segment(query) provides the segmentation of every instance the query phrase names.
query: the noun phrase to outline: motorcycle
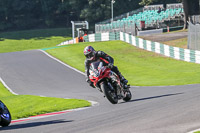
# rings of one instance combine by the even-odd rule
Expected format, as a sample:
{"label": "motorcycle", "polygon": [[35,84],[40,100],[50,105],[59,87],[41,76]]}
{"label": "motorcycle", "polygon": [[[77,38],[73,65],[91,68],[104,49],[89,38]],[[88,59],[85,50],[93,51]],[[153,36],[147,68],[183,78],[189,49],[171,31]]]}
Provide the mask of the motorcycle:
{"label": "motorcycle", "polygon": [[100,92],[104,93],[104,96],[113,104],[117,104],[118,102],[118,100],[122,99],[126,102],[130,100],[132,97],[132,95],[129,89],[131,87],[129,86],[125,89],[124,85],[120,82],[119,76],[108,67],[103,65],[103,62],[99,61],[97,61],[92,63],[91,63],[90,67],[89,72],[90,73],[89,78],[93,83],[93,84]]}
{"label": "motorcycle", "polygon": [[11,122],[11,115],[8,109],[4,103],[0,100],[0,126],[4,127],[8,126]]}

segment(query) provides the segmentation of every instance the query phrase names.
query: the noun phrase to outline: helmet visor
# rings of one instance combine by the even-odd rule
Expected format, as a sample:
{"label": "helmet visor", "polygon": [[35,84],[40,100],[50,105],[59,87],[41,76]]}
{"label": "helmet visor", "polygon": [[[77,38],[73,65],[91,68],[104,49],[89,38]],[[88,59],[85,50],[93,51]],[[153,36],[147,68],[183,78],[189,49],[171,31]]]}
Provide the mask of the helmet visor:
{"label": "helmet visor", "polygon": [[92,60],[94,57],[94,52],[92,52],[88,54],[87,53],[86,58],[87,58]]}

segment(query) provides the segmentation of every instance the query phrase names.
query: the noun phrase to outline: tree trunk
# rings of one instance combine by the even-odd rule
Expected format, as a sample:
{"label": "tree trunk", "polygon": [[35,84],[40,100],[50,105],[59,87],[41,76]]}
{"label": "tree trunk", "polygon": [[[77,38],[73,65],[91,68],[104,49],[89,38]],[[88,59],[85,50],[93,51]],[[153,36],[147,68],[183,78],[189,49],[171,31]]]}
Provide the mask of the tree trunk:
{"label": "tree trunk", "polygon": [[188,0],[182,0],[184,12],[184,25],[183,29],[186,29],[188,25],[188,23],[187,23],[189,20],[189,13],[188,4]]}

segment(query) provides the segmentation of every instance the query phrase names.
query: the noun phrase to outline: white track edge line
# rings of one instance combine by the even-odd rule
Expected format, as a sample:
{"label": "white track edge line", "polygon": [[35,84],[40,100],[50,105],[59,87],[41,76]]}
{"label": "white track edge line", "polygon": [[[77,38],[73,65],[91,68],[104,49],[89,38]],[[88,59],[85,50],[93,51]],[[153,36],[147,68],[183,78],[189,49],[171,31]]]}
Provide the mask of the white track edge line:
{"label": "white track edge line", "polygon": [[[51,58],[64,65],[71,69],[72,69],[77,72],[83,75],[84,75],[86,74],[77,69],[68,65],[60,60],[47,53],[46,51],[39,49],[38,50],[42,52]],[[148,86],[129,86],[132,87],[136,87],[134,88],[143,87],[150,87]],[[180,85],[168,85],[169,87],[178,86],[182,86]],[[149,86],[152,87],[168,87],[166,86]],[[193,84],[187,84],[190,85],[195,85]]]}
{"label": "white track edge line", "polygon": [[[49,54],[45,51],[40,49],[37,49],[42,52],[51,58],[66,66],[69,68],[70,68],[79,73],[83,75],[84,75],[86,74],[82,72],[75,68],[70,66],[58,59]],[[141,87],[139,86],[130,86],[133,87]]]}
{"label": "white track edge line", "polygon": [[68,68],[72,69],[77,72],[83,75],[84,75],[86,74],[82,72],[75,68],[70,66],[58,59],[47,53],[46,51],[40,49],[38,50],[42,52],[51,58],[64,65],[65,66],[69,67]]}
{"label": "white track edge line", "polygon": [[3,85],[3,86],[9,90],[12,94],[17,95],[19,95],[13,91],[12,90],[8,85],[7,87],[7,85],[0,76],[0,81]]}
{"label": "white track edge line", "polygon": [[193,133],[199,131],[200,131],[200,128],[189,132],[187,133]]}
{"label": "white track edge line", "polygon": [[[81,73],[81,74],[85,75],[84,73],[68,65],[52,56],[45,52],[46,51],[40,50],[41,51],[51,58],[68,67],[76,71],[77,72]],[[3,85],[4,87],[8,89],[11,93],[15,95],[20,95],[18,94],[13,91],[12,90],[3,80],[0,76],[0,81]],[[31,117],[18,119],[16,120],[21,120],[32,119],[30,120],[35,119],[37,119],[47,117],[53,116],[54,115],[51,115],[47,116],[38,116],[37,118],[35,117],[31,118]],[[63,110],[66,111],[75,111],[82,110],[90,108],[91,107],[84,107],[82,108],[73,109],[67,110]],[[93,106],[97,106],[100,104],[97,102],[88,100],[92,105]],[[40,96],[43,97],[47,97],[45,96]],[[60,111],[58,112],[62,112],[64,111]],[[59,114],[54,114],[57,115]],[[16,121],[15,119],[14,121]]]}
{"label": "white track edge line", "polygon": [[[39,51],[43,52],[45,54],[49,57],[60,63],[65,66],[83,75],[84,75],[86,74],[82,72],[75,68],[70,66],[58,59],[47,53],[46,51],[39,49]],[[99,103],[94,101],[92,101],[86,100],[89,101],[92,105],[93,106],[99,105]]]}
{"label": "white track edge line", "polygon": [[[50,112],[50,113],[54,113],[65,112],[60,114],[55,114],[47,115],[43,114],[42,116],[32,116],[25,118],[18,119],[14,120],[12,120],[13,122],[17,121],[21,122],[31,120],[40,119],[49,117],[58,115],[62,115],[63,114],[72,112],[77,111],[84,110],[92,107],[83,107],[81,108],[73,109],[65,110],[54,112]],[[91,102],[92,104],[93,107],[93,103],[92,102],[94,101]],[[49,113],[45,113],[48,114],[49,114]],[[20,121],[21,120],[23,121]]]}

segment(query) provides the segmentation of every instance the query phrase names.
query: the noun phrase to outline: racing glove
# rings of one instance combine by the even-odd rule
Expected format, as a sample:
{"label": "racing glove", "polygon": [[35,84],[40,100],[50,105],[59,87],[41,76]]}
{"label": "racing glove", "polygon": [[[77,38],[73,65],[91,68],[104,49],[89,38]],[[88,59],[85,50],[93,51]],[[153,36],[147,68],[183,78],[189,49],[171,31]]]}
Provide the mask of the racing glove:
{"label": "racing glove", "polygon": [[109,63],[108,66],[108,68],[112,69],[113,68],[113,64],[111,63]]}

